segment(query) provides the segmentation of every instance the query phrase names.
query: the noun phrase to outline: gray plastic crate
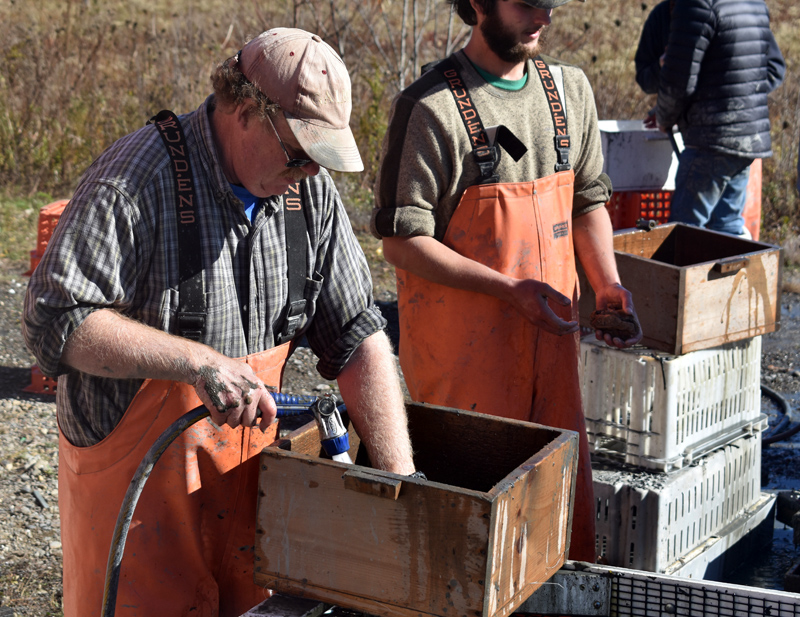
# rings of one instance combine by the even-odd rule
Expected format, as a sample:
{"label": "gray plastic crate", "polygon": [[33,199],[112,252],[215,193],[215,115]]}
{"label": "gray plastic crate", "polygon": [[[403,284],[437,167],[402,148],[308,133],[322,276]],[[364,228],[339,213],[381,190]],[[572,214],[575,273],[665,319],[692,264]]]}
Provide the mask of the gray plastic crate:
{"label": "gray plastic crate", "polygon": [[596,464],[593,472],[597,519],[597,552],[609,565],[663,573],[677,561],[684,558],[714,535],[719,534],[742,516],[761,499],[761,432],[753,436],[742,437],[677,472],[667,474],[612,466],[600,469]]}
{"label": "gray plastic crate", "polygon": [[766,429],[766,419],[760,414],[761,336],[677,356],[649,349],[617,350],[595,340],[593,336],[581,340],[582,372],[582,390],[589,443],[593,456],[631,465],[667,472],[676,470],[744,435]]}

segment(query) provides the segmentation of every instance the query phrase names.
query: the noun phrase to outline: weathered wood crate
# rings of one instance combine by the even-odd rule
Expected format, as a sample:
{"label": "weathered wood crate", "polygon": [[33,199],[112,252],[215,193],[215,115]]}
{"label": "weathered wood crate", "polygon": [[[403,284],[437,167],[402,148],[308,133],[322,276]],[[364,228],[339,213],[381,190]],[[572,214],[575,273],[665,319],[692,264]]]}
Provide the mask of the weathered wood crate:
{"label": "weathered wood crate", "polygon": [[[780,290],[782,271],[782,255],[779,247],[678,223],[671,223],[648,230],[622,230],[614,234],[615,256],[622,284],[631,291],[643,332],[642,344],[647,347],[678,355],[776,331],[780,323]],[[589,326],[590,313],[595,309],[595,295],[582,269],[579,266],[581,326]]]}
{"label": "weathered wood crate", "polygon": [[[577,433],[508,419],[422,404],[408,404],[407,408],[417,468],[425,473],[428,481],[371,469],[361,448],[353,466],[321,458],[316,426],[309,424],[261,453],[255,583],[289,595],[310,598],[371,614],[404,617],[426,615],[446,617],[506,617],[564,564],[568,549],[577,458]],[[357,438],[351,429],[351,457],[356,455]]]}

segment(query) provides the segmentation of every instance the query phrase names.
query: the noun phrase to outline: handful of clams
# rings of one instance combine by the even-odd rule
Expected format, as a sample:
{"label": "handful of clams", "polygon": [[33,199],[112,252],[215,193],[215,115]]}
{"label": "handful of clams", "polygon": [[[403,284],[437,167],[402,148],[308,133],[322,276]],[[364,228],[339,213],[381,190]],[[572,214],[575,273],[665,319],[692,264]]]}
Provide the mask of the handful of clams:
{"label": "handful of clams", "polygon": [[618,307],[609,307],[603,310],[593,312],[590,317],[590,323],[592,328],[596,330],[600,330],[614,337],[625,341],[636,335],[638,330],[638,325],[633,315],[628,314]]}

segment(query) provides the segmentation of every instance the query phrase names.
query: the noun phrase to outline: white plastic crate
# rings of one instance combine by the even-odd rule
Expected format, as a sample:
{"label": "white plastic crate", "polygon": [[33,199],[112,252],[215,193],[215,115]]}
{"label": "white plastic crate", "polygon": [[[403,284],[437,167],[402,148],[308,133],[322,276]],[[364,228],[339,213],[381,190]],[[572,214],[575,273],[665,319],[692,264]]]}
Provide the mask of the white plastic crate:
{"label": "white plastic crate", "polygon": [[609,565],[663,573],[676,562],[736,521],[761,499],[761,432],[753,436],[743,437],[676,472],[670,474],[610,466],[593,468],[593,479],[596,506],[597,552]]}
{"label": "white plastic crate", "polygon": [[581,340],[582,372],[581,383],[589,444],[594,457],[666,472],[680,469],[697,458],[729,443],[734,439],[764,429],[767,421],[760,415],[761,336],[677,356],[650,349],[620,350],[608,347],[591,336]]}
{"label": "white plastic crate", "polygon": [[[674,190],[674,180],[678,164],[678,160],[667,135],[655,129],[646,129],[641,120],[600,120],[599,124],[605,171],[611,179],[615,191],[632,190]],[[675,133],[674,137],[679,148],[684,148],[680,133]]]}
{"label": "white plastic crate", "polygon": [[686,578],[725,581],[729,574],[739,568],[743,562],[772,541],[775,522],[775,509],[776,495],[762,492],[759,500],[743,512],[734,522],[706,540],[685,556],[677,560],[666,568],[665,574]]}

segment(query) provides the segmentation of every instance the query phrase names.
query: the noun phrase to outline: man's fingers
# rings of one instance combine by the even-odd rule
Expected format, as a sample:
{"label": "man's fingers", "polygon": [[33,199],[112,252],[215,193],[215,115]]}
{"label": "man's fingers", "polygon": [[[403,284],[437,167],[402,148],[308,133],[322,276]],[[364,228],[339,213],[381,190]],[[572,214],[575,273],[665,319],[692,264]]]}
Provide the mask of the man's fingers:
{"label": "man's fingers", "polygon": [[576,321],[566,321],[562,319],[547,307],[538,326],[543,329],[551,333],[558,335],[564,335],[573,333],[579,329],[579,323]]}
{"label": "man's fingers", "polygon": [[277,415],[277,407],[273,398],[268,391],[264,390],[263,394],[258,401],[257,412],[260,419],[260,423],[259,425],[262,431],[267,429],[275,420]]}
{"label": "man's fingers", "polygon": [[213,379],[205,379],[199,385],[198,393],[211,411],[212,420],[218,425],[226,424],[232,428],[236,428],[241,425],[248,426],[255,426],[261,416],[261,425],[263,429],[273,422],[277,412],[274,401],[263,383],[253,376],[237,375],[232,381],[224,375],[222,371],[207,372]]}
{"label": "man's fingers", "polygon": [[571,299],[563,294],[559,292],[551,287],[549,286],[547,290],[543,291],[542,295],[544,298],[552,300],[559,304],[563,306],[569,306],[571,303]]}
{"label": "man's fingers", "polygon": [[554,312],[549,303],[551,301],[562,306],[570,306],[572,302],[570,298],[546,284],[542,283],[537,287],[534,305],[527,305],[525,314],[535,326],[556,335],[564,335],[577,331],[579,327],[578,321],[566,321]]}
{"label": "man's fingers", "polygon": [[562,322],[563,324],[556,334],[563,335],[571,334],[579,330],[579,323],[576,321],[569,322]]}

